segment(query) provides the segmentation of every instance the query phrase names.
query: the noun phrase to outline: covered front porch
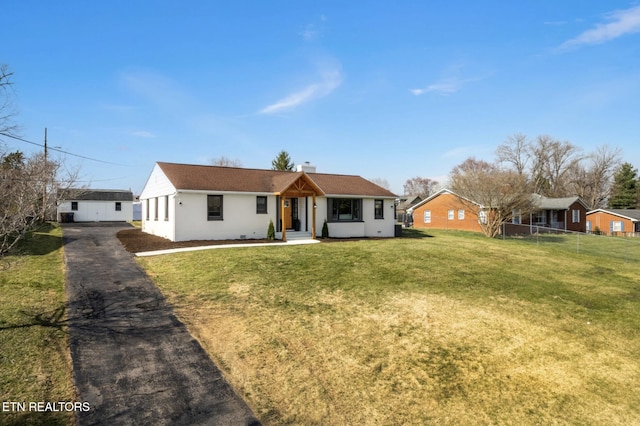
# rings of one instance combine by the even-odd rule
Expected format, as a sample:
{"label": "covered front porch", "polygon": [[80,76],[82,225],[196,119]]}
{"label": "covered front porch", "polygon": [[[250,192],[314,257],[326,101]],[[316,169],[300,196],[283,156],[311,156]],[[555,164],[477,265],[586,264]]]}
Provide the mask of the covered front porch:
{"label": "covered front porch", "polygon": [[316,197],[324,194],[322,190],[316,185],[306,173],[303,172],[293,173],[293,179],[289,182],[283,183],[283,189],[274,193],[276,196],[278,208],[277,212],[276,229],[276,236],[286,243],[288,236],[297,239],[316,239],[317,235],[316,211],[317,207]]}

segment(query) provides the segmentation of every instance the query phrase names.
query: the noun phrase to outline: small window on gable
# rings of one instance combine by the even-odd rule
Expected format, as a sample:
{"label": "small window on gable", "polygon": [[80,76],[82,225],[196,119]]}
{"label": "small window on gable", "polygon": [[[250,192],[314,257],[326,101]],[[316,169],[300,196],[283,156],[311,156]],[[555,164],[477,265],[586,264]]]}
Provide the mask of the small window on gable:
{"label": "small window on gable", "polygon": [[429,210],[425,210],[424,213],[424,223],[431,223],[431,211]]}
{"label": "small window on gable", "polygon": [[115,211],[122,211],[122,206],[121,202],[115,202]]}
{"label": "small window on gable", "polygon": [[377,219],[384,219],[384,203],[382,199],[376,199],[374,202],[374,218]]}
{"label": "small window on gable", "polygon": [[72,201],[71,204],[71,210],[73,211],[77,211],[78,209],[78,202],[76,201]]}
{"label": "small window on gable", "polygon": [[256,213],[259,214],[266,214],[268,213],[267,208],[267,197],[265,196],[257,196],[256,199]]}
{"label": "small window on gable", "polygon": [[464,209],[459,209],[458,212],[458,220],[464,220],[465,216],[465,212]]}

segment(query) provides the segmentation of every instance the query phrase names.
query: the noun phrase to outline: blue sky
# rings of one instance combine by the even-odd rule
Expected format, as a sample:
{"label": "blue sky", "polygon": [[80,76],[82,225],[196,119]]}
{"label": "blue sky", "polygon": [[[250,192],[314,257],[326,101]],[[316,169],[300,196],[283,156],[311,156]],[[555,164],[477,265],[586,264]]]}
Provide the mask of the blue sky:
{"label": "blue sky", "polygon": [[[48,145],[114,165],[54,153],[71,167],[80,167],[81,184],[96,188],[128,188],[140,193],[155,161],[203,163],[222,156],[240,161],[245,168],[270,168],[272,159],[284,148],[296,163],[311,161],[320,172],[352,174],[388,180],[393,191],[401,195],[404,181],[417,175],[443,181],[454,166],[471,156],[491,160],[498,145],[515,132],[533,137],[544,134],[574,143],[588,153],[601,144],[621,148],[626,161],[640,167],[640,3],[636,1],[455,1],[232,1],[52,1],[14,1],[2,8],[0,60],[14,71],[15,99],[22,138],[41,143],[48,127]],[[4,138],[8,148],[31,152],[39,147]]]}

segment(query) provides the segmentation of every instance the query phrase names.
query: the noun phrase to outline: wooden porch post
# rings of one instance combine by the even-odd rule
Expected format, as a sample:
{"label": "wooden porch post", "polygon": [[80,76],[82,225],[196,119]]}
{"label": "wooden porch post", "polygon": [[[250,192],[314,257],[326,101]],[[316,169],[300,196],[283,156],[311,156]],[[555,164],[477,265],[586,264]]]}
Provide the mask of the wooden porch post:
{"label": "wooden porch post", "polygon": [[284,216],[285,218],[285,198],[282,194],[280,197],[281,201],[281,213],[280,217],[281,221],[282,241],[284,242],[288,241],[286,239],[286,226]]}
{"label": "wooden porch post", "polygon": [[312,195],[312,239],[316,239],[316,198],[315,191]]}

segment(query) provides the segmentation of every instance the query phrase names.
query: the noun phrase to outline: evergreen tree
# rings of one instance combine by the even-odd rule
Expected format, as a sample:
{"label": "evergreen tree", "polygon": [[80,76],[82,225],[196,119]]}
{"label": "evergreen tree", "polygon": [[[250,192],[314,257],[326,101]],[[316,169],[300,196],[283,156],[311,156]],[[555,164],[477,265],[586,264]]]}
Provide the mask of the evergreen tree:
{"label": "evergreen tree", "polygon": [[272,162],[272,170],[287,171],[293,171],[294,166],[288,153],[283,149],[276,157]]}
{"label": "evergreen tree", "polygon": [[633,209],[638,208],[638,198],[640,186],[638,176],[638,171],[629,163],[623,163],[614,176],[614,182],[609,201],[609,208],[616,209]]}

